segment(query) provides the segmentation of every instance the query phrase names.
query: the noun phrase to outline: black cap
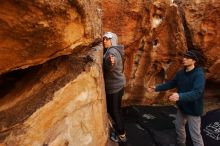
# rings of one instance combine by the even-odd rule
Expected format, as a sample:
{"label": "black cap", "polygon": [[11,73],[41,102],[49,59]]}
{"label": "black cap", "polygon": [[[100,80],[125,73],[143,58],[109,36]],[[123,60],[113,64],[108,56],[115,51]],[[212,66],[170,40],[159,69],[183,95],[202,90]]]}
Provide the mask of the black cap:
{"label": "black cap", "polygon": [[201,56],[200,52],[199,52],[196,50],[189,50],[191,51],[187,51],[184,55],[184,56],[192,59],[196,61],[197,62],[199,62],[201,60]]}

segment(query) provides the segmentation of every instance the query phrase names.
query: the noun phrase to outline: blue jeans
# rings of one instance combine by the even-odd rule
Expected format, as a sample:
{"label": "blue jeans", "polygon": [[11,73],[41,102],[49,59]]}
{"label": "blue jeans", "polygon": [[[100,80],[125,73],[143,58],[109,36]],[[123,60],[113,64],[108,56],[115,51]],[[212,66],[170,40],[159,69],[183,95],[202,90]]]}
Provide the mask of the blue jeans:
{"label": "blue jeans", "polygon": [[184,146],[186,141],[186,137],[185,126],[186,122],[188,121],[189,130],[192,141],[194,146],[204,146],[203,140],[202,137],[200,127],[201,129],[201,117],[199,116],[195,116],[187,115],[183,113],[178,109],[177,112],[175,124],[177,137],[177,142],[180,146]]}
{"label": "blue jeans", "polygon": [[106,94],[107,102],[107,110],[110,115],[111,116],[115,123],[115,127],[114,127],[119,135],[124,134],[125,132],[124,123],[122,115],[121,103],[123,94],[124,94],[124,88],[122,88],[119,92],[111,94]]}

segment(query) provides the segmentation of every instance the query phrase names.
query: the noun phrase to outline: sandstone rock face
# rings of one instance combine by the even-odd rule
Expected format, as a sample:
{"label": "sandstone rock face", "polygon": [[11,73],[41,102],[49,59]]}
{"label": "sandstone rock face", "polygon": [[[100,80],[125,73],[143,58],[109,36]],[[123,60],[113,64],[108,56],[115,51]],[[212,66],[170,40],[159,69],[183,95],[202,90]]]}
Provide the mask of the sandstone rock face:
{"label": "sandstone rock face", "polygon": [[107,126],[104,86],[101,66],[102,60],[102,50],[100,46],[88,54],[88,49],[83,54],[82,52],[68,56],[59,57],[44,64],[34,67],[27,71],[16,82],[12,83],[13,88],[1,99],[0,118],[0,142],[1,142],[8,146],[18,146],[25,145],[40,146],[44,145],[53,146],[64,146],[71,145],[84,146],[88,145],[95,146],[97,145],[104,146],[107,140]]}
{"label": "sandstone rock face", "polygon": [[[136,103],[141,104],[154,102],[158,95],[148,94],[146,91],[146,87],[165,80],[171,78],[177,69],[180,65],[179,55],[186,50],[186,43],[184,35],[180,17],[177,6],[172,4],[171,1],[148,2],[139,0],[134,2],[135,1],[128,1],[118,2],[114,8],[116,9],[109,9],[110,5],[107,0],[104,6],[104,20],[103,24],[104,26],[104,30],[109,31],[109,30],[114,31],[119,34],[120,42],[126,46],[126,53],[125,72],[128,83],[126,89],[126,94],[124,98],[128,103]],[[116,16],[122,18],[120,22],[109,19],[116,14],[114,13],[120,13]],[[112,23],[108,23],[109,20]],[[124,19],[127,17],[129,19]],[[127,9],[120,9],[125,8]]]}
{"label": "sandstone rock face", "polygon": [[35,65],[43,63],[58,56],[70,54],[77,47],[88,44],[95,38],[100,36],[101,30],[101,15],[99,11],[100,7],[100,0],[76,0],[72,1],[64,0],[56,0],[52,1],[44,0],[29,1],[23,0],[15,1],[17,0],[10,0],[0,2],[0,22],[1,26],[0,31],[0,39],[1,43],[0,46],[0,74],[4,73],[8,71]]}
{"label": "sandstone rock face", "polygon": [[[141,104],[162,103],[166,103],[169,92],[151,94],[147,93],[146,88],[151,85],[157,84],[165,81],[171,79],[177,70],[181,67],[182,55],[191,46],[197,47],[204,53],[207,60],[205,66],[207,75],[208,85],[213,83],[215,80],[217,87],[211,91],[218,89],[219,85],[219,49],[219,21],[220,17],[219,12],[219,2],[211,0],[204,1],[196,0],[189,0],[185,1],[179,0],[174,1],[170,0],[144,1],[140,0],[135,1],[131,0],[127,1],[117,1],[112,2],[108,0],[103,0],[103,31],[113,31],[119,34],[120,43],[124,44],[126,51],[125,72],[127,80],[126,94],[124,97],[125,103],[132,104],[136,103]],[[219,93],[214,94],[219,96]]]}
{"label": "sandstone rock face", "polygon": [[180,6],[182,7],[192,38],[192,42],[197,46],[202,49],[206,56],[208,64],[207,65],[209,71],[208,76],[210,78],[220,81],[219,76],[219,66],[218,68],[220,53],[220,24],[219,26],[220,18],[220,11],[219,9],[220,5],[220,1],[212,1],[214,0],[203,1],[193,0],[191,1],[188,0],[183,2]]}
{"label": "sandstone rock face", "polygon": [[207,60],[206,63],[206,68],[207,82],[206,89],[207,87],[206,93],[206,97],[219,97],[220,93],[218,90],[220,87],[220,41],[219,43],[220,37],[220,9],[219,11],[220,5],[220,1],[212,0],[203,1],[199,0],[191,0],[193,1],[186,0],[188,1],[183,1],[179,4],[183,11],[190,33],[193,45],[194,45],[200,48],[204,53]]}
{"label": "sandstone rock face", "polygon": [[0,6],[0,38],[1,42],[0,47],[0,137],[0,145],[9,146],[95,146],[102,146],[106,145],[108,132],[105,97],[102,70],[102,45],[94,46],[94,40],[100,36],[101,32],[101,25],[100,0],[75,0],[77,1],[57,0],[51,1],[45,0],[27,1],[23,0],[19,1],[13,0],[1,1]]}
{"label": "sandstone rock face", "polygon": [[207,78],[218,82],[220,81],[219,62],[220,64],[220,41],[219,43],[220,37],[220,8],[220,1],[199,1],[193,0],[195,1],[188,1],[188,0],[182,3],[181,4],[182,9],[183,8],[188,26],[190,30],[190,33],[192,37],[193,44],[201,48],[205,55],[207,59]]}
{"label": "sandstone rock face", "polygon": [[218,90],[220,86],[219,79],[220,56],[219,51],[219,23],[220,19],[219,4],[218,0],[157,0],[153,1],[133,0],[57,0],[50,1],[46,0],[27,1],[22,0],[7,0],[0,3],[0,78],[0,145],[13,146],[76,146],[102,146],[106,145],[108,132],[103,78],[102,73],[102,46],[93,47],[94,40],[100,37],[102,31],[112,31],[118,34],[120,43],[126,46],[126,58],[124,66],[124,71],[127,79],[126,92],[124,99],[124,104],[143,104],[166,103],[169,92],[148,94],[146,90],[148,86],[163,82],[172,78],[175,73],[181,66],[182,53],[186,51],[189,46],[195,46],[205,53],[207,60],[205,66],[207,77],[207,87],[206,97],[219,97],[220,93]]}

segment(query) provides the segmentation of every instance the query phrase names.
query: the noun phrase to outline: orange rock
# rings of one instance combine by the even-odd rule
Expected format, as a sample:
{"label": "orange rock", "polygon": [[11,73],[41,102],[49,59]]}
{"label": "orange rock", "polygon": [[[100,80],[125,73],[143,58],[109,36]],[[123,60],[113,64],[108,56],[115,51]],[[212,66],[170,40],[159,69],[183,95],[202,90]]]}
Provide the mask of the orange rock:
{"label": "orange rock", "polygon": [[[126,93],[124,97],[125,103],[131,103],[147,104],[165,102],[162,97],[166,97],[169,93],[163,94],[149,94],[146,90],[147,86],[163,82],[172,78],[175,73],[181,66],[182,54],[188,49],[189,43],[199,48],[204,53],[207,60],[205,66],[207,73],[207,79],[210,80],[220,82],[219,62],[220,56],[220,17],[219,15],[220,1],[200,1],[196,0],[188,1],[176,1],[177,3],[172,4],[172,1],[160,0],[154,1],[153,3],[139,0],[123,1],[117,0],[113,2],[108,0],[103,0],[103,31],[112,31],[118,34],[120,43],[125,45],[126,54],[125,69],[126,78],[127,80]],[[184,20],[185,18],[189,33],[184,25]]]}

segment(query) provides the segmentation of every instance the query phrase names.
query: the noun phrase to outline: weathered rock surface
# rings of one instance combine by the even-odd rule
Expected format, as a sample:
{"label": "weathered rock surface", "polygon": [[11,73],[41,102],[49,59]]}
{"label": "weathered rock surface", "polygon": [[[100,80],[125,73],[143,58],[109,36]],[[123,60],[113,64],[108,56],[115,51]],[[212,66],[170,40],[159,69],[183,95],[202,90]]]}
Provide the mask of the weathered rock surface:
{"label": "weathered rock surface", "polygon": [[52,1],[44,0],[29,1],[23,0],[9,0],[7,1],[1,1],[0,6],[0,39],[1,43],[0,46],[0,74],[13,70],[21,68],[26,68],[37,64],[41,64],[56,57],[69,54],[78,47],[91,43],[95,37],[100,37],[101,31],[101,15],[99,11],[100,7],[100,0],[76,0],[72,1],[64,0],[56,0]]}
{"label": "weathered rock surface", "polygon": [[[76,145],[81,146],[89,145],[93,146],[97,145],[104,146],[107,140],[107,125],[105,101],[102,71],[101,66],[102,59],[101,58],[102,54],[101,47],[97,47],[98,50],[88,53],[88,50],[80,51],[79,53],[68,56],[59,57],[44,64],[26,70],[16,81],[11,83],[11,89],[0,100],[1,105],[0,108],[0,141],[8,146],[14,146],[29,145],[38,146],[42,145],[57,146],[63,146],[68,145],[72,146]],[[15,77],[12,73],[11,75],[6,76],[10,78]],[[20,73],[17,70],[15,74]]]}
{"label": "weathered rock surface", "polygon": [[8,146],[76,146],[84,146],[88,145],[93,146],[104,146],[107,142],[108,129],[106,111],[104,87],[102,71],[102,45],[92,49],[94,40],[101,36],[101,25],[100,0],[84,0],[76,1],[58,0],[50,1],[46,0],[28,1],[23,1],[10,0],[0,2],[0,41],[1,39],[0,49],[0,145]]}
{"label": "weathered rock surface", "polygon": [[220,56],[219,51],[219,23],[220,19],[219,2],[214,0],[176,0],[174,4],[172,0],[158,0],[154,1],[132,0],[62,0],[55,0],[51,1],[45,0],[28,1],[22,0],[9,0],[0,2],[0,87],[0,145],[15,146],[27,145],[40,146],[63,146],[67,145],[74,146],[94,146],[115,145],[107,140],[107,125],[104,86],[102,74],[102,51],[99,47],[91,52],[92,42],[101,35],[102,31],[112,31],[118,34],[120,43],[124,45],[126,49],[125,72],[127,81],[126,92],[124,98],[125,104],[141,104],[166,103],[169,92],[150,94],[145,91],[147,87],[170,79],[181,65],[181,55],[191,46],[199,47],[205,54],[207,61],[205,65],[207,76],[207,86],[206,97],[219,97],[220,93],[218,90],[220,86],[219,77]]}
{"label": "weathered rock surface", "polygon": [[[164,103],[168,102],[166,98],[170,92],[150,94],[145,90],[148,86],[163,82],[172,78],[176,71],[181,67],[182,55],[190,46],[197,47],[204,53],[206,58],[208,58],[205,64],[206,72],[207,73],[208,87],[214,82],[217,86],[211,89],[216,91],[211,95],[211,90],[208,89],[207,95],[214,96],[220,95],[216,90],[219,88],[219,58],[220,58],[219,51],[219,24],[220,15],[219,10],[219,2],[211,0],[210,1],[188,0],[186,1],[176,0],[174,4],[172,0],[143,1],[141,0],[135,1],[131,0],[127,1],[116,1],[112,2],[108,0],[104,0],[103,11],[104,20],[103,21],[104,31],[115,31],[119,36],[120,42],[125,45],[126,52],[125,71],[127,82],[126,93],[124,100],[128,103],[148,104],[155,103]],[[116,18],[117,16],[120,20]]]}
{"label": "weathered rock surface", "polygon": [[219,81],[219,68],[220,46],[220,24],[219,26],[220,20],[220,11],[219,9],[220,5],[220,1],[215,1],[211,0],[205,1],[191,0],[193,1],[185,0],[187,1],[183,1],[180,5],[185,15],[186,21],[189,28],[192,39],[193,44],[197,46],[202,49],[203,53],[204,52],[207,59],[208,64],[207,65],[209,71],[208,73],[208,77],[216,80]]}
{"label": "weathered rock surface", "polygon": [[189,36],[191,40],[193,45],[199,47],[204,54],[207,60],[205,66],[206,66],[207,84],[206,97],[218,97],[220,96],[220,92],[218,90],[220,87],[220,41],[219,43],[220,37],[220,5],[220,1],[212,0],[203,1],[201,0],[187,0],[185,1],[179,1],[179,5],[182,11],[182,12],[185,16],[186,21],[189,31]]}

